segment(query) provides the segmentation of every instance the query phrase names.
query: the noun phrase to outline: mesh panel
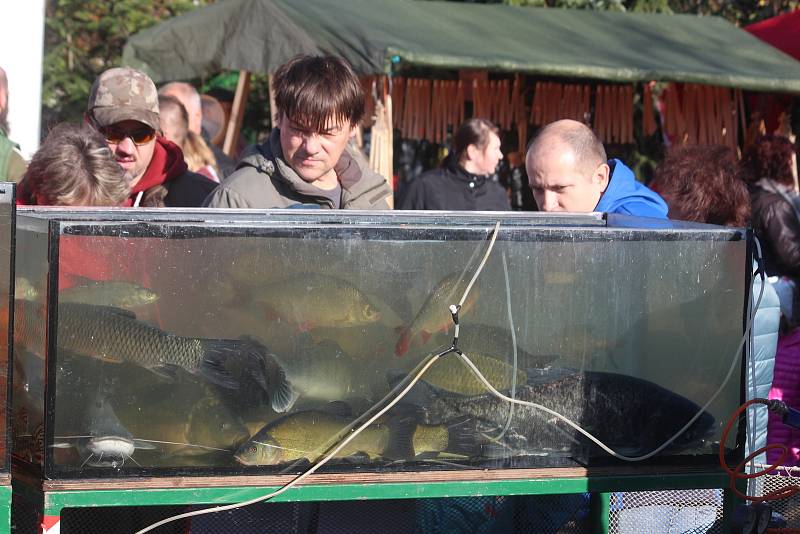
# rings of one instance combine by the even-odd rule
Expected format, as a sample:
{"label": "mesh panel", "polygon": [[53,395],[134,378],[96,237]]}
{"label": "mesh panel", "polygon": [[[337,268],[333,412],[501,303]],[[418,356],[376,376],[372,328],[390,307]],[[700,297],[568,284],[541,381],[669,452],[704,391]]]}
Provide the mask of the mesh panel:
{"label": "mesh panel", "polygon": [[[60,533],[65,534],[131,534],[162,519],[185,512],[188,509],[184,506],[142,506],[138,507],[111,507],[89,508],[67,508],[62,511]],[[156,534],[184,534],[187,530],[185,521],[180,520],[163,526],[156,530]]]}
{"label": "mesh panel", "polygon": [[723,506],[723,490],[706,489],[702,490],[680,490],[614,493],[610,502],[609,534],[635,534],[644,532],[683,533],[687,534],[716,533],[722,534],[721,525]]}
{"label": "mesh panel", "polygon": [[40,512],[37,506],[29,502],[19,498],[17,494],[12,495],[11,528],[13,533],[18,534],[38,534],[39,516]]}
{"label": "mesh panel", "polygon": [[[156,529],[156,534],[184,533],[219,534],[244,534],[272,532],[295,534],[424,534],[432,533],[471,534],[475,532],[519,534],[579,534],[591,532],[588,517],[588,499],[584,494],[572,495],[508,497],[483,497],[406,500],[326,502],[314,503],[280,503],[258,504],[237,510],[200,516]],[[186,507],[155,507],[96,508],[74,508],[63,510],[61,533],[131,533],[166,517],[187,511]]]}
{"label": "mesh panel", "polygon": [[[786,467],[781,469],[781,474],[773,474],[761,476],[757,479],[760,483],[755,487],[754,495],[761,496],[767,493],[784,488],[791,485],[800,486],[800,467]],[[787,528],[800,528],[800,493],[792,497],[775,501],[771,501],[767,503],[773,510],[781,514],[787,522]],[[769,465],[755,464],[756,471],[770,467]]]}

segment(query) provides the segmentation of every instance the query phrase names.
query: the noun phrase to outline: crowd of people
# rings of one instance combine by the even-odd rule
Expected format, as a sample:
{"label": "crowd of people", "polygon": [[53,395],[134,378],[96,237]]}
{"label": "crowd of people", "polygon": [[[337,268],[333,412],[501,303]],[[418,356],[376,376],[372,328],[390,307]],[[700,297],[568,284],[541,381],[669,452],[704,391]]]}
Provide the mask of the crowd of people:
{"label": "crowd of people", "polygon": [[[218,146],[225,115],[218,102],[184,82],[171,82],[158,89],[146,74],[130,68],[109,68],[94,81],[82,124],[62,124],[52,128],[27,166],[10,138],[7,120],[8,94],[5,74],[0,68],[0,180],[18,181],[18,203],[24,205],[250,208],[390,209],[394,193],[385,178],[372,171],[362,153],[351,143],[365,112],[363,89],[351,67],[341,58],[300,56],[284,64],[273,76],[277,123],[266,141],[245,149],[234,162]],[[800,384],[796,379],[800,358],[800,335],[794,281],[800,274],[800,198],[798,194],[795,144],[782,136],[762,136],[744,150],[742,157],[724,146],[673,147],[647,188],[622,161],[608,158],[604,146],[588,125],[572,120],[559,120],[542,128],[528,146],[523,163],[536,204],[541,211],[601,212],[740,227],[751,225],[762,246],[763,266],[769,281],[764,287],[756,276],[752,290],[763,297],[755,322],[752,356],[747,373],[747,397],[774,396],[800,405]],[[398,209],[499,211],[510,210],[509,194],[497,178],[496,169],[503,157],[500,130],[488,120],[472,117],[453,133],[453,149],[441,166],[411,181],[395,199]],[[792,452],[789,461],[800,465],[800,441],[762,409],[750,413],[748,449],[752,451],[771,441],[787,444]],[[211,132],[204,128],[204,113],[208,115]]]}

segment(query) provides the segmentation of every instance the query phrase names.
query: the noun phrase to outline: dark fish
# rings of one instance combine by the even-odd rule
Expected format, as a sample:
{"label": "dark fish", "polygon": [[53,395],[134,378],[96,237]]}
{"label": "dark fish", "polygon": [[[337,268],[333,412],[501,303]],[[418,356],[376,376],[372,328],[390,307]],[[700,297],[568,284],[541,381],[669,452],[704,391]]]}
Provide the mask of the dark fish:
{"label": "dark fish", "polygon": [[[248,339],[208,339],[177,336],[136,319],[135,313],[117,308],[76,303],[59,304],[57,342],[59,351],[96,359],[106,363],[118,363],[127,362],[147,369],[157,374],[174,379],[176,368],[181,368],[210,382],[228,389],[237,389],[244,374],[253,379],[270,398],[273,409],[284,412],[290,406],[295,396],[282,370],[272,356],[266,353],[263,346]],[[44,308],[26,301],[16,301],[15,342],[33,351],[42,344],[39,340],[44,339]],[[229,358],[239,363],[239,380],[227,367]]]}
{"label": "dark fish", "polygon": [[[517,389],[515,398],[545,406],[570,419],[616,451],[630,456],[648,453],[662,444],[690,420],[700,409],[695,403],[654,383],[627,375],[597,372],[573,372],[553,372]],[[441,424],[457,418],[473,417],[480,432],[490,439],[503,433],[500,443],[510,453],[526,453],[530,454],[554,452],[582,454],[596,446],[581,434],[552,415],[529,406],[515,405],[510,425],[504,433],[511,404],[490,394],[465,398],[444,394],[429,387],[424,394],[417,393],[415,402],[421,402],[422,420],[427,424]],[[675,451],[691,449],[700,445],[715,428],[713,416],[705,411],[689,429],[674,441],[668,450]]]}

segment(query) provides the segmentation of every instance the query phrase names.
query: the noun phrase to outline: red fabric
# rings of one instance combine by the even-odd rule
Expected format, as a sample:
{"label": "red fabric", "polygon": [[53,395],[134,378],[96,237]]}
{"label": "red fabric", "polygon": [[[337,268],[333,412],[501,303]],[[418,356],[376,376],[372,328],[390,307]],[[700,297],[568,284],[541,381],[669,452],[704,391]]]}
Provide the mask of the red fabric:
{"label": "red fabric", "polygon": [[151,161],[143,176],[132,189],[131,194],[127,201],[122,205],[127,206],[132,206],[138,193],[145,191],[153,187],[164,183],[186,172],[188,168],[181,149],[175,144],[165,138],[157,136],[155,147]]}
{"label": "red fabric", "polygon": [[[800,408],[800,327],[779,339],[776,354],[773,383],[768,398],[781,400],[791,407],[796,409]],[[769,412],[767,444],[784,444],[790,451],[784,463],[785,466],[791,466],[800,465],[800,431],[783,424],[780,416]],[[767,462],[771,464],[778,460],[781,451],[769,450],[767,454]]]}
{"label": "red fabric", "polygon": [[789,55],[800,60],[800,9],[784,14],[747,26],[743,28],[760,39]]}

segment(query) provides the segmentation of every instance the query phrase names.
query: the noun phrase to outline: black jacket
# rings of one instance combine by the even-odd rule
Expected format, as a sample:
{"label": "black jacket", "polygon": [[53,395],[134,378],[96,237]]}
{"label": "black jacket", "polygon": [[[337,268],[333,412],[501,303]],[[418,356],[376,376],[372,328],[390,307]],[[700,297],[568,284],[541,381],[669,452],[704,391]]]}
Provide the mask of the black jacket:
{"label": "black jacket", "polygon": [[755,232],[761,242],[767,275],[785,275],[795,277],[800,277],[800,220],[788,195],[766,188],[759,184],[753,184],[749,186],[752,210],[752,225]]}
{"label": "black jacket", "polygon": [[164,200],[165,206],[170,207],[200,207],[207,196],[215,189],[218,184],[199,174],[186,170],[186,171],[163,184],[167,188],[168,192]]}
{"label": "black jacket", "polygon": [[495,176],[478,176],[469,173],[455,162],[447,162],[442,167],[425,173],[415,179],[408,185],[405,193],[399,203],[398,209],[415,210],[446,210],[495,211],[506,211],[511,209],[508,193]]}

